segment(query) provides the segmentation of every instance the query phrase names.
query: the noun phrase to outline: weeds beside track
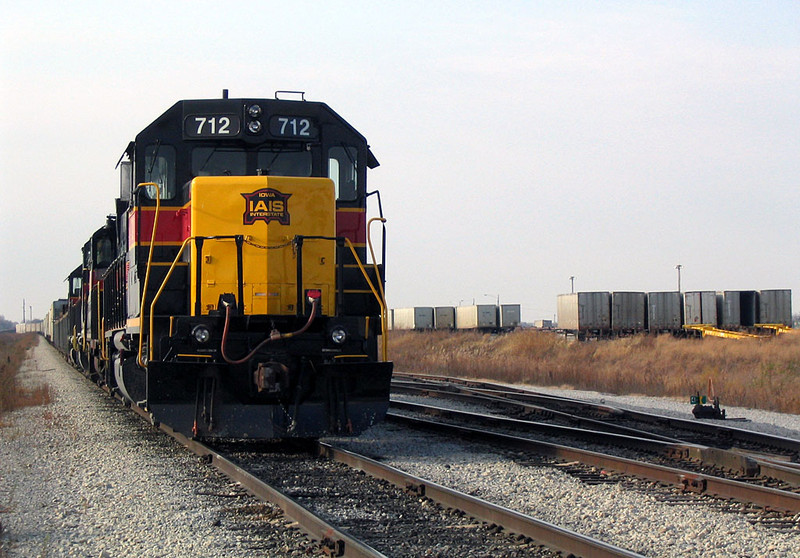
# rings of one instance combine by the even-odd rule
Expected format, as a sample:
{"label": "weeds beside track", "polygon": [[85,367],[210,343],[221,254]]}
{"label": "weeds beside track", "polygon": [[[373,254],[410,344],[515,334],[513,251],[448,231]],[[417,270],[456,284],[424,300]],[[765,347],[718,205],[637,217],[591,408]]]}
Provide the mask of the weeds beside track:
{"label": "weeds beside track", "polygon": [[26,406],[45,405],[51,401],[52,395],[48,385],[23,386],[18,378],[19,369],[27,356],[27,351],[37,344],[39,336],[35,333],[28,333],[22,334],[3,332],[0,336],[0,416],[15,409]]}
{"label": "weeds beside track", "polygon": [[619,339],[587,342],[570,342],[555,333],[531,330],[519,330],[505,335],[493,335],[463,332],[391,332],[389,340],[390,358],[401,371],[487,379],[503,382],[582,389],[618,394],[635,394],[686,398],[698,391],[706,395],[709,379],[724,405],[742,406],[780,412],[800,414],[800,331],[763,340],[683,339],[665,335],[656,336],[642,335]]}

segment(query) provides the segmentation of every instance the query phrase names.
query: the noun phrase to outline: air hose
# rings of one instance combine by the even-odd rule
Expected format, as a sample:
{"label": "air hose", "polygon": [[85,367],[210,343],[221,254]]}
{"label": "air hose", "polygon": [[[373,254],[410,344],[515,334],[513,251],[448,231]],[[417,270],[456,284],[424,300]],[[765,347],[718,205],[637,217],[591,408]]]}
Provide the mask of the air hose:
{"label": "air hose", "polygon": [[303,333],[307,331],[316,316],[319,303],[319,298],[312,298],[312,308],[308,320],[304,326],[298,330],[290,333],[284,333],[274,330],[246,356],[237,360],[232,359],[227,356],[226,347],[228,333],[231,313],[231,305],[226,305],[226,313],[221,346],[221,351],[223,358],[228,364],[237,365],[245,363],[249,360],[267,343],[276,340],[289,338]]}

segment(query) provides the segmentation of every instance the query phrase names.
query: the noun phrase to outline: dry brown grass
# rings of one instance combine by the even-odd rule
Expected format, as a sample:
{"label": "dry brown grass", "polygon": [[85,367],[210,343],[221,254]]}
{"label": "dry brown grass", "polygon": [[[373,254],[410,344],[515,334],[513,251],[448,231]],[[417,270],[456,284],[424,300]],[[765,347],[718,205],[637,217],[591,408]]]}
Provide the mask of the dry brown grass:
{"label": "dry brown grass", "polygon": [[20,385],[17,377],[21,364],[26,360],[26,352],[38,343],[38,335],[34,333],[19,334],[13,333],[0,333],[0,415],[18,408],[26,406],[44,405],[50,403],[52,396],[50,387],[46,385],[39,385],[31,388],[27,388]]}
{"label": "dry brown grass", "polygon": [[396,369],[402,371],[490,379],[507,382],[585,389],[617,394],[642,394],[660,396],[688,397],[698,391],[706,394],[709,379],[724,404],[800,414],[800,331],[764,340],[680,339],[665,335],[655,337],[644,335],[607,341],[577,343],[567,341],[554,333],[528,330],[521,330],[505,335],[495,336],[473,333],[429,332],[392,332],[389,339],[390,355]]}

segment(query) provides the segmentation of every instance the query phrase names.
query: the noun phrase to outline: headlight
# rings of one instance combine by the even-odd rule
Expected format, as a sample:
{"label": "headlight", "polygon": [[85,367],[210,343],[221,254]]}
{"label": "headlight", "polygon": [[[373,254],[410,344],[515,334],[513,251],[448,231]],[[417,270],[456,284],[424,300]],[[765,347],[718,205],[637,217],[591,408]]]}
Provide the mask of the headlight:
{"label": "headlight", "polygon": [[257,118],[261,116],[262,112],[262,110],[260,106],[256,104],[252,105],[248,108],[248,115],[252,118]]}
{"label": "headlight", "polygon": [[262,126],[260,122],[256,120],[254,120],[249,122],[248,127],[249,132],[255,134],[259,133],[261,130]]}
{"label": "headlight", "polygon": [[343,328],[337,327],[331,331],[331,340],[336,344],[342,344],[346,341],[347,337],[347,333]]}
{"label": "headlight", "polygon": [[192,333],[193,337],[197,342],[202,344],[207,343],[211,336],[209,329],[203,325],[198,325],[193,328]]}

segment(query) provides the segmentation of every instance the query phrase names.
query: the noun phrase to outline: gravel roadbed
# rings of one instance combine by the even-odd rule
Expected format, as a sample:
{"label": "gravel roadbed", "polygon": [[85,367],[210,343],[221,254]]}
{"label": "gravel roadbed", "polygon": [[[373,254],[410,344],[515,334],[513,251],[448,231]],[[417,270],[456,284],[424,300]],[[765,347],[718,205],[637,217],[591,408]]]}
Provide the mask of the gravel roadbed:
{"label": "gravel roadbed", "polygon": [[0,419],[0,557],[188,557],[306,556],[311,542],[300,532],[290,526],[281,512],[250,497],[173,440],[154,429],[70,368],[43,339],[24,366],[20,379],[28,385],[49,384],[54,400],[48,405],[20,409]]}
{"label": "gravel roadbed", "polygon": [[742,515],[717,511],[714,505],[677,505],[659,501],[655,496],[628,489],[621,484],[588,485],[554,467],[520,464],[491,448],[446,439],[440,436],[410,430],[394,424],[376,425],[356,439],[337,439],[337,445],[371,456],[380,456],[383,462],[438,483],[642,554],[654,557],[783,557],[800,556],[800,532],[785,533],[750,523]]}
{"label": "gravel roadbed", "polygon": [[[206,464],[109,398],[67,366],[43,340],[33,351],[21,376],[27,384],[48,384],[53,390],[52,404],[20,409],[0,419],[0,556],[173,557],[198,556],[307,556],[314,544],[290,525],[280,512],[247,496]],[[500,452],[387,424],[374,427],[358,438],[338,440],[358,452],[376,456],[406,471],[651,557],[741,557],[800,556],[800,534],[751,525],[743,516],[717,511],[710,506],[671,505],[618,484],[587,485],[553,467],[520,464]],[[739,426],[768,430],[793,437],[800,435],[800,418],[749,410],[735,410],[753,421]],[[677,408],[677,403],[656,398],[622,398],[628,406],[640,408]],[[614,399],[600,394],[570,394],[575,397]],[[688,413],[686,402],[678,412]]]}

